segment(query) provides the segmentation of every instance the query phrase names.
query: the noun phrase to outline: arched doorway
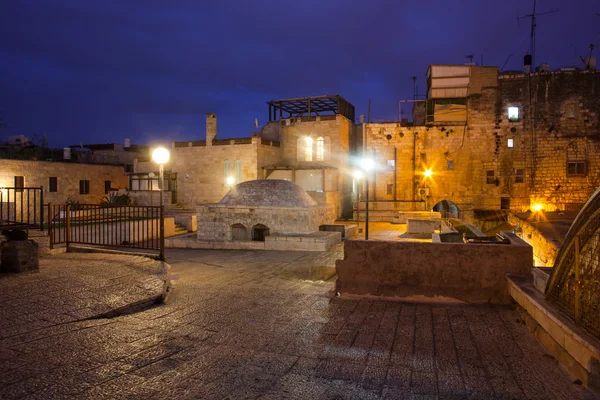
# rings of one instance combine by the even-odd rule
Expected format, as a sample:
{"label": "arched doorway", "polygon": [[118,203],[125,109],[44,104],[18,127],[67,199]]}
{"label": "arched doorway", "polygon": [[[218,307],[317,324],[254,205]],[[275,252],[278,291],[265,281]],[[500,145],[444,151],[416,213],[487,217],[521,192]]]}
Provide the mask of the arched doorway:
{"label": "arched doorway", "polygon": [[242,224],[237,223],[239,224],[233,224],[231,227],[231,236],[233,241],[243,241],[248,240],[248,235],[247,228]]}
{"label": "arched doorway", "polygon": [[460,212],[459,208],[456,204],[449,200],[442,200],[435,205],[432,209],[432,211],[439,212],[441,213],[442,218],[459,218]]}
{"label": "arched doorway", "polygon": [[265,237],[270,235],[269,229],[266,225],[258,224],[252,227],[252,240],[255,241],[265,241]]}

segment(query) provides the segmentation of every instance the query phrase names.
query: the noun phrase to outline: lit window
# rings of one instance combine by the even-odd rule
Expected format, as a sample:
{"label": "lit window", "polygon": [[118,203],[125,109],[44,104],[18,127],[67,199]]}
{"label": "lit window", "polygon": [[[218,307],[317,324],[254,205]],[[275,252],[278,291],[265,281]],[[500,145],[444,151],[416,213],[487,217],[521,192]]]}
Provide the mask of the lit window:
{"label": "lit window", "polygon": [[387,169],[391,171],[395,170],[395,160],[387,160]]}
{"label": "lit window", "polygon": [[324,159],[324,139],[323,137],[319,137],[317,140],[316,159],[318,161],[323,161]]}
{"label": "lit window", "polygon": [[515,169],[515,183],[523,183],[524,181],[525,174],[524,169]]}
{"label": "lit window", "polygon": [[520,119],[520,108],[516,106],[512,106],[508,107],[508,120],[512,122],[518,122]]}
{"label": "lit window", "polygon": [[513,148],[514,144],[514,140],[511,138],[510,137],[507,141],[507,147],[509,148]]}
{"label": "lit window", "polygon": [[569,118],[575,118],[575,104],[567,104],[566,107],[566,117]]}
{"label": "lit window", "polygon": [[495,171],[491,170],[487,170],[486,173],[486,183],[489,184],[494,184],[495,182]]}
{"label": "lit window", "polygon": [[312,161],[313,152],[312,148],[313,144],[313,139],[309,137],[306,137],[305,140],[305,161]]}
{"label": "lit window", "polygon": [[230,173],[230,162],[229,160],[225,160],[224,163],[224,175],[223,180],[224,178],[224,184],[226,184],[228,177],[229,179]]}

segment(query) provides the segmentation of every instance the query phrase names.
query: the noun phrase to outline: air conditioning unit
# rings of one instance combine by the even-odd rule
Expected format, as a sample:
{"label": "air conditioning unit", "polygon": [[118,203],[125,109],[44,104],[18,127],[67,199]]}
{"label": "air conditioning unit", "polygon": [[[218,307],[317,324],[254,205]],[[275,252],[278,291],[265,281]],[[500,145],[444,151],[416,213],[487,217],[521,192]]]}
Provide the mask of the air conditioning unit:
{"label": "air conditioning unit", "polygon": [[424,188],[420,188],[419,190],[419,194],[422,196],[430,196],[430,188],[426,187]]}

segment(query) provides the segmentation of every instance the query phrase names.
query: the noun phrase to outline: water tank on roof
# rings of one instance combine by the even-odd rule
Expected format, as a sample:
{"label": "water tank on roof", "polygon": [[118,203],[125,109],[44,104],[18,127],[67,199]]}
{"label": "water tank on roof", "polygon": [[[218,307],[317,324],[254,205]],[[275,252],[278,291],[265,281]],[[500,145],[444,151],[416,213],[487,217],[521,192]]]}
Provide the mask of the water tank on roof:
{"label": "water tank on roof", "polygon": [[130,140],[129,138],[125,138],[124,142],[124,146],[125,148],[129,148],[130,146]]}
{"label": "water tank on roof", "polygon": [[532,56],[530,54],[526,54],[524,57],[524,72],[527,73],[531,73],[532,60]]}
{"label": "water tank on roof", "polygon": [[68,160],[72,159],[71,158],[71,149],[70,147],[67,147],[63,148],[63,159]]}
{"label": "water tank on roof", "polygon": [[536,72],[550,72],[550,67],[548,63],[544,63],[542,64],[536,68]]}

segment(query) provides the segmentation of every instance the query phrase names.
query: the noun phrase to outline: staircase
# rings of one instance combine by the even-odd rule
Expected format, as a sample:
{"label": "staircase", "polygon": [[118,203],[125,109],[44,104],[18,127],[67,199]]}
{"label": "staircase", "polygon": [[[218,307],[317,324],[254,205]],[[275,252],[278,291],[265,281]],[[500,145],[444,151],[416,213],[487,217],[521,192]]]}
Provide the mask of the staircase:
{"label": "staircase", "polygon": [[174,236],[177,236],[189,233],[189,231],[183,226],[179,224],[175,223],[175,231]]}

